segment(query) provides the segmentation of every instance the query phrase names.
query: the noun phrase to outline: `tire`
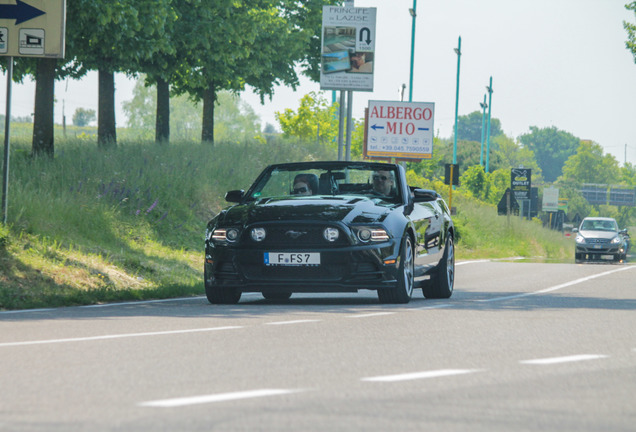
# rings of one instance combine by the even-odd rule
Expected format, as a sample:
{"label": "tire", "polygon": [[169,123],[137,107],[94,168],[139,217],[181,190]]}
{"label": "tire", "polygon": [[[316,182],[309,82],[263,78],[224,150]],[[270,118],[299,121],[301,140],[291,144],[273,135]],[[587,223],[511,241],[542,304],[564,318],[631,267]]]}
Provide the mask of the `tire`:
{"label": "tire", "polygon": [[241,292],[236,289],[237,288],[220,286],[212,284],[208,276],[207,269],[204,272],[204,278],[206,297],[211,304],[237,304],[241,297]]}
{"label": "tire", "polygon": [[443,256],[430,280],[422,287],[422,291],[425,298],[434,299],[447,298],[451,298],[454,288],[455,264],[455,254],[453,238],[449,235],[447,238],[445,250]]}
{"label": "tire", "polygon": [[414,284],[414,253],[411,239],[408,234],[402,241],[400,257],[399,277],[397,285],[393,288],[378,289],[378,298],[381,303],[404,304],[408,303],[412,296]]}
{"label": "tire", "polygon": [[292,293],[290,292],[279,291],[277,292],[268,291],[266,292],[262,292],[263,297],[268,300],[277,300],[275,301],[287,300],[291,297]]}

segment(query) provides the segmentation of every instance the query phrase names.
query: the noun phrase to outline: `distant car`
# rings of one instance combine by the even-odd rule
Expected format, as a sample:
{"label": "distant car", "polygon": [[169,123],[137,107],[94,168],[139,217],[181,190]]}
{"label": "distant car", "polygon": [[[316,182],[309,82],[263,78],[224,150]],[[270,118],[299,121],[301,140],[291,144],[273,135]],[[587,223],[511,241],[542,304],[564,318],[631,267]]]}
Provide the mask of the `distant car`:
{"label": "distant car", "polygon": [[627,237],[628,239],[627,230],[620,230],[615,219],[603,217],[590,217],[583,219],[578,229],[574,229],[573,232],[577,233],[575,240],[576,245],[575,254],[575,258],[576,262],[582,262],[588,260],[593,260],[598,261],[609,260],[618,261],[625,260],[628,248]]}
{"label": "distant car", "polygon": [[[397,164],[337,161],[333,162],[308,162],[272,165],[266,168],[247,191],[237,190],[228,191],[224,199],[235,204],[223,210],[208,223],[205,239],[205,289],[208,300],[214,304],[231,304],[239,302],[242,292],[260,292],[267,299],[286,300],[295,292],[356,292],[363,289],[376,290],[380,303],[408,303],[415,287],[421,287],[426,298],[449,298],[453,294],[455,270],[454,225],[447,205],[437,192],[407,186],[404,168]],[[376,191],[381,185],[386,187],[383,192]]]}

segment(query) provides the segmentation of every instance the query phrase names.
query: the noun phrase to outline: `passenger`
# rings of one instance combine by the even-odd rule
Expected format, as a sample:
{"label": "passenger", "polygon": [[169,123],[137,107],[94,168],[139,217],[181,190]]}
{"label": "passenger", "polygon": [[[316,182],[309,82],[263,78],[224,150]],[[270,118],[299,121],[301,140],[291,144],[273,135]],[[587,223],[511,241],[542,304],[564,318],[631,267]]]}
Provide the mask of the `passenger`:
{"label": "passenger", "polygon": [[312,195],[316,193],[318,188],[318,181],[316,176],[312,174],[298,174],[294,179],[294,183],[292,193],[294,195],[299,195],[303,196]]}

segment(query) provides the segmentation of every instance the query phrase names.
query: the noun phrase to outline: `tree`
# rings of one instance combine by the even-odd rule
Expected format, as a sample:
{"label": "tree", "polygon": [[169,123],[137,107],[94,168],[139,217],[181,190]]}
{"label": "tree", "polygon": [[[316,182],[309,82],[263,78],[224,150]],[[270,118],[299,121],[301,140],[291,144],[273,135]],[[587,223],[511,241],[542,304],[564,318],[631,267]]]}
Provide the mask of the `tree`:
{"label": "tree", "polygon": [[150,57],[164,49],[166,23],[176,17],[171,7],[171,0],[121,0],[114,2],[99,2],[92,0],[76,0],[67,4],[67,54],[72,61],[81,64],[84,69],[98,70],[98,147],[105,148],[116,145],[116,133],[114,91],[114,73],[120,71],[134,73],[142,60]]}
{"label": "tree", "polygon": [[[219,92],[217,100],[218,104],[215,113],[215,123],[216,133],[221,140],[237,142],[253,138],[260,135],[260,122],[258,117],[250,106],[229,92]],[[137,81],[133,90],[133,98],[124,102],[122,106],[128,120],[126,126],[140,132],[149,139],[156,125],[155,109],[157,105],[157,94],[155,86],[148,86],[144,77],[140,77]],[[175,139],[194,140],[200,137],[201,119],[201,110],[200,103],[194,102],[186,95],[172,97],[169,104],[170,112],[171,129]]]}
{"label": "tree", "polygon": [[[207,2],[208,7],[192,11],[203,16],[193,18],[191,29],[196,29],[200,22],[205,23],[205,31],[195,33],[185,40],[195,41],[196,46],[185,61],[188,67],[179,69],[172,89],[178,93],[188,92],[194,99],[203,101],[202,141],[214,143],[214,108],[217,92],[222,90],[241,91],[249,84],[260,94],[262,101],[273,94],[275,85],[284,84],[294,88],[299,84],[295,66],[307,64],[310,60],[306,45],[320,34],[320,20],[316,17],[322,15],[322,6],[332,0],[311,0],[300,2],[293,0],[231,0],[225,5],[220,2]],[[209,25],[210,20],[220,21],[220,25]],[[202,51],[210,54],[201,56]]]}
{"label": "tree", "polygon": [[94,109],[77,108],[73,116],[72,121],[75,126],[88,126],[92,122],[96,120],[96,113]]}
{"label": "tree", "polygon": [[530,134],[525,134],[519,137],[520,141],[526,149],[530,150],[534,153],[537,162],[543,173],[545,181],[549,182],[553,182],[561,175],[564,163],[571,156],[576,153],[580,140],[568,132],[562,131],[554,127],[540,129],[535,126],[530,126]]}
{"label": "tree", "polygon": [[[458,124],[457,133],[458,139],[474,141],[481,143],[482,131],[482,113],[479,111],[475,111],[465,116],[458,116]],[[491,139],[500,135],[503,133],[501,129],[501,123],[499,119],[491,118]],[[484,127],[484,141],[486,141],[487,125],[487,118]]]}
{"label": "tree", "polygon": [[575,154],[569,157],[563,168],[563,178],[567,181],[579,184],[587,183],[606,184],[608,185],[615,184],[620,180],[620,171],[618,162],[612,154],[603,154],[603,150],[600,145],[591,141],[583,140],[580,144]]}
{"label": "tree", "polygon": [[494,138],[496,159],[500,164],[501,168],[507,168],[522,167],[532,169],[532,180],[536,183],[541,182],[542,176],[541,170],[537,163],[534,153],[527,148],[521,147],[510,138],[504,135],[497,136],[499,137]]}
{"label": "tree", "polygon": [[[634,61],[636,62],[636,23],[631,23],[624,21],[623,23],[624,27],[627,32],[628,36],[626,43],[626,48],[631,52],[634,57]],[[632,1],[632,2],[625,5],[626,9],[634,11],[635,18],[636,16],[636,1]]]}
{"label": "tree", "polygon": [[282,112],[276,112],[275,117],[279,124],[281,130],[286,137],[295,137],[305,141],[317,140],[326,143],[330,143],[337,141],[338,133],[337,121],[333,121],[338,118],[338,106],[329,104],[328,100],[321,93],[312,92],[302,97],[298,110],[286,109]]}

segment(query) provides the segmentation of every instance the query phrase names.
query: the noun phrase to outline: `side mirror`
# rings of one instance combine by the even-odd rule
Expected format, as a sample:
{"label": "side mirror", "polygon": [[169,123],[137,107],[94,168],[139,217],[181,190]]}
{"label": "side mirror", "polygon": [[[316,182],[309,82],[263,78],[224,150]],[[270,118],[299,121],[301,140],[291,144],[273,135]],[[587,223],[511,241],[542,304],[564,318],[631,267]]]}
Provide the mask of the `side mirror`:
{"label": "side mirror", "polygon": [[232,191],[228,191],[225,195],[225,200],[228,202],[238,203],[242,201],[244,194],[244,190],[230,190]]}
{"label": "side mirror", "polygon": [[416,188],[412,190],[413,196],[413,201],[416,203],[436,201],[440,196],[436,191]]}
{"label": "side mirror", "polygon": [[619,232],[620,234],[624,234],[624,235],[628,233],[628,230],[626,229],[621,230]]}

